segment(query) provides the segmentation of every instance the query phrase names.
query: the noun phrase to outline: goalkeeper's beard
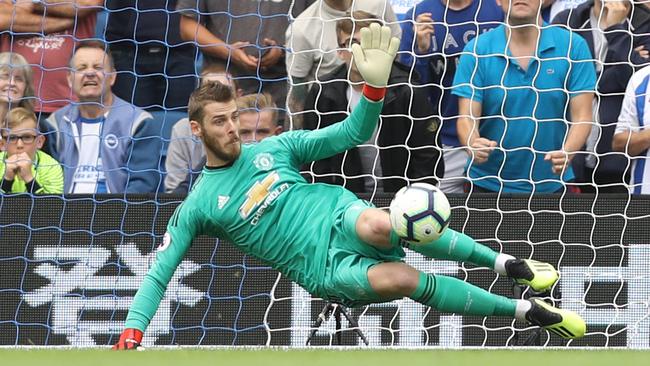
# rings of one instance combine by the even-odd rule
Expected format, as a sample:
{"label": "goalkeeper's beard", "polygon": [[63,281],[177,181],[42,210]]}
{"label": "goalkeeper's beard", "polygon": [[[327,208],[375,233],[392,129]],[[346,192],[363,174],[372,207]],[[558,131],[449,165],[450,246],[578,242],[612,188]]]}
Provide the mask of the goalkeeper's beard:
{"label": "goalkeeper's beard", "polygon": [[213,141],[208,138],[204,136],[202,139],[205,149],[210,152],[213,156],[222,161],[229,163],[237,159],[241,152],[241,141],[238,137],[234,142],[227,142],[224,146],[217,141]]}

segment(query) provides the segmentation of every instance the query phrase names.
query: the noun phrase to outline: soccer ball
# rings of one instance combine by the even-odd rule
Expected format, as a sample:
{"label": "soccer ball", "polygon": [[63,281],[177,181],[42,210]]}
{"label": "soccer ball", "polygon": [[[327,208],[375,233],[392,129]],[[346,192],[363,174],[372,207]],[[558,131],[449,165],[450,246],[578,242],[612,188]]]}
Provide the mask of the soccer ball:
{"label": "soccer ball", "polygon": [[416,244],[421,243],[426,243],[437,240],[448,226],[451,213],[450,205],[444,193],[434,186],[426,183],[415,183],[399,190],[392,201],[389,208],[391,225],[396,234],[404,240],[408,242]]}

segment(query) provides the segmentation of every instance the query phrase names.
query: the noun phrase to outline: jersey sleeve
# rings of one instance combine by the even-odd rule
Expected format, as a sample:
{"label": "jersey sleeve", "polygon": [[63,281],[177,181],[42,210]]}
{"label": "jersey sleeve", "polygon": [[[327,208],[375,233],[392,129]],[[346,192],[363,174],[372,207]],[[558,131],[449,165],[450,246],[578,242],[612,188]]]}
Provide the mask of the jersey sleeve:
{"label": "jersey sleeve", "polygon": [[198,210],[185,202],[176,209],[169,222],[162,244],[157,250],[156,257],[153,265],[145,277],[139,289],[136,294],[128,314],[125,327],[138,329],[144,332],[156,312],[168,285],[176,269],[184,257],[193,240],[202,230],[201,222],[198,217]]}
{"label": "jersey sleeve", "polygon": [[[636,78],[634,76],[629,82],[627,87],[615,130],[615,134],[627,132],[638,132],[640,124],[636,105],[637,103],[636,87],[635,82]],[[640,94],[642,106],[645,102],[645,94]]]}
{"label": "jersey sleeve", "polygon": [[367,141],[373,135],[384,101],[373,102],[362,96],[359,103],[348,117],[340,122],[319,130],[290,132],[280,135],[280,139],[288,148],[296,164],[300,165],[309,162],[323,159],[345,151]]}
{"label": "jersey sleeve", "polygon": [[576,35],[571,37],[571,50],[570,59],[571,65],[567,88],[571,98],[584,93],[593,93],[596,89],[596,81],[597,81],[595,68],[591,52],[585,40],[581,37]]}
{"label": "jersey sleeve", "polygon": [[470,41],[465,47],[460,57],[454,77],[453,81],[452,94],[462,98],[466,98],[478,102],[482,102],[483,98],[484,82],[480,70],[478,62],[478,55],[475,48],[478,37]]}

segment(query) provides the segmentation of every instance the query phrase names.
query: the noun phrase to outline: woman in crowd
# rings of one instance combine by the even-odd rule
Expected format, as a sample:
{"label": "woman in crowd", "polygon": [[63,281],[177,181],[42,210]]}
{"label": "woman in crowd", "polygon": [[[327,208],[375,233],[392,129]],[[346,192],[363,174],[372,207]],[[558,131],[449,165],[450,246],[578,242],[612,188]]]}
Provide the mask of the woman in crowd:
{"label": "woman in crowd", "polygon": [[0,121],[4,121],[7,114],[13,108],[21,107],[33,111],[33,107],[34,91],[32,83],[33,77],[31,68],[23,56],[19,54],[11,52],[4,52],[0,54]]}

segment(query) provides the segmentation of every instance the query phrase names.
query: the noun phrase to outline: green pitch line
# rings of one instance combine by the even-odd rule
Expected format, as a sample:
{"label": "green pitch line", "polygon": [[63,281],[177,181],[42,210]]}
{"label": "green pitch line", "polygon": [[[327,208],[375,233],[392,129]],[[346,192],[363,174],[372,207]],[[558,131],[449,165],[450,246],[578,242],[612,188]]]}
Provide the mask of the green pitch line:
{"label": "green pitch line", "polygon": [[571,350],[555,351],[509,350],[433,351],[411,350],[325,350],[321,349],[309,350],[292,350],[288,351],[272,349],[248,350],[244,349],[216,350],[183,349],[173,350],[149,350],[142,352],[115,352],[107,350],[21,350],[1,349],[0,354],[0,365],[40,366],[44,365],[125,366],[129,365],[144,366],[181,366],[216,365],[239,366],[249,365],[256,366],[344,366],[348,365],[361,366],[435,366],[439,365],[450,366],[464,365],[473,366],[504,366],[508,365],[525,366],[555,366],[560,365],[579,366],[583,365],[596,366],[600,365],[615,366],[647,365],[650,358],[650,352],[618,350]]}

